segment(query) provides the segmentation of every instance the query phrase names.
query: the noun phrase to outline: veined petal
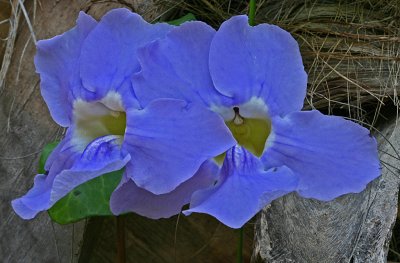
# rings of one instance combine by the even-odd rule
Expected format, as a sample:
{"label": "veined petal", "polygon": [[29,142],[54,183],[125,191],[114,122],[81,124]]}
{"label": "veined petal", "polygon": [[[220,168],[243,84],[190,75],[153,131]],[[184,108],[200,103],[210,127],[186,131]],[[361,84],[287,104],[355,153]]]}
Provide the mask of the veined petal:
{"label": "veined petal", "polygon": [[[182,206],[188,203],[193,192],[200,189],[205,188],[213,184],[217,178],[218,167],[212,161],[207,161],[199,167],[200,168],[193,177],[181,184],[176,189],[169,193],[157,195],[137,186],[128,176],[124,175],[124,179],[112,194],[110,203],[112,212],[117,215],[127,212],[133,212],[152,219],[167,218],[180,213]],[[129,164],[126,169],[126,173],[131,173],[129,169],[136,164]]]}
{"label": "veined petal", "polygon": [[53,151],[47,160],[45,166],[46,171],[48,171],[48,175],[42,174],[35,175],[34,186],[23,196],[12,201],[12,207],[17,214],[24,219],[32,219],[41,211],[43,211],[49,208],[49,204],[51,188],[55,177],[59,172],[72,166],[73,162],[76,157],[76,153],[73,151],[63,151],[63,149],[70,138],[71,133],[67,133],[66,138],[62,141],[59,144]]}
{"label": "veined petal", "polygon": [[82,45],[87,36],[93,29],[97,23],[93,18],[80,11],[77,23],[75,27],[63,34],[47,40],[42,40],[37,43],[37,53],[35,57],[36,72],[40,74],[41,82],[41,93],[50,111],[52,117],[60,126],[69,126],[71,122],[73,94],[71,90],[75,87],[80,86],[79,67],[79,60]]}
{"label": "veined petal", "polygon": [[62,171],[55,179],[52,187],[51,198],[51,205],[66,195],[77,186],[94,178],[110,172],[122,169],[130,160],[130,155],[123,150],[121,148],[120,136],[110,135],[98,138],[89,144],[79,158],[80,159],[75,160],[74,164],[70,169]]}
{"label": "veined petal", "polygon": [[143,110],[130,110],[127,114],[127,127],[124,144],[127,150],[135,162],[132,166],[128,175],[139,186],[155,194],[162,194],[170,192],[179,185],[193,176],[203,162],[224,152],[234,145],[235,141],[221,117],[199,104],[172,99],[159,99],[152,102]]}
{"label": "veined petal", "polygon": [[218,92],[214,89],[209,70],[208,60],[211,41],[215,33],[214,29],[202,22],[194,21],[196,22],[188,22],[171,30],[164,38],[149,44],[139,50],[138,56],[142,69],[138,74],[134,75],[132,81],[135,92],[142,106],[145,106],[153,100],[159,98],[173,98],[185,100],[190,102],[194,101],[209,105],[216,101],[222,100],[223,95]]}
{"label": "veined petal", "polygon": [[80,68],[80,75],[82,78],[83,85],[88,92],[86,96],[86,100],[93,100],[101,98],[111,90],[116,90],[123,94],[124,104],[129,105],[134,103],[127,100],[135,98],[130,81],[130,78],[133,73],[139,71],[139,65],[136,54],[138,48],[152,41],[165,36],[164,35],[174,27],[165,23],[150,24],[145,21],[137,14],[133,13],[126,9],[114,9],[106,14],[101,20],[98,25],[91,33],[86,40],[82,48],[82,52]]}
{"label": "veined petal", "polygon": [[43,174],[39,174],[35,176],[34,182],[34,186],[23,196],[19,198],[13,200],[11,203],[14,210],[21,218],[26,219],[31,219],[35,217],[39,212],[48,209],[48,205],[50,196],[50,192],[51,184],[45,181],[48,176]]}
{"label": "veined petal", "polygon": [[304,70],[298,44],[289,33],[274,25],[262,24],[253,27],[249,25],[247,16],[236,16],[223,23],[215,35],[210,48],[210,72],[216,88],[221,92],[234,98],[236,104],[242,104],[254,97],[261,97],[268,106],[270,116],[275,115],[284,115],[291,112],[300,110],[303,106],[307,84],[307,76]]}
{"label": "veined petal", "polygon": [[286,165],[300,178],[298,191],[302,196],[314,198],[321,200],[330,200],[347,193],[356,193],[362,191],[369,182],[380,175],[380,169],[376,141],[370,135],[368,130],[352,122],[336,116],[326,116],[317,111],[306,111],[289,114],[283,118],[278,117],[272,118],[272,133],[268,139],[266,149],[262,159],[268,167],[275,167],[281,165]]}
{"label": "veined petal", "polygon": [[245,150],[243,147],[236,146],[228,151],[221,171],[219,180],[217,184],[207,189],[197,191],[193,194],[190,204],[190,209],[182,212],[187,216],[193,212],[205,213],[213,216],[226,225],[233,228],[240,228],[266,205],[275,199],[296,189],[298,180],[288,168],[284,166],[277,168],[273,168],[267,171],[263,170],[261,161]]}
{"label": "veined petal", "polygon": [[120,146],[116,141],[118,136],[106,136],[97,139],[87,146],[84,152],[80,153],[74,150],[74,147],[67,147],[69,136],[53,151],[57,153],[57,157],[53,158],[48,175],[36,175],[34,186],[28,193],[22,197],[13,201],[12,204],[15,211],[24,219],[32,219],[37,213],[48,209],[77,186],[87,181],[103,174],[123,168],[131,157],[120,150]]}

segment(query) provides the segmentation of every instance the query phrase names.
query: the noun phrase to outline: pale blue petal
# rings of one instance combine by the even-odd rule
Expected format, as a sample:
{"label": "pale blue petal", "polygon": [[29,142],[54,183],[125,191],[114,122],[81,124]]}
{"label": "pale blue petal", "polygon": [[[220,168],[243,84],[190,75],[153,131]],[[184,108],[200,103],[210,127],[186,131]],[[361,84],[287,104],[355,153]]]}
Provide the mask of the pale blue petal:
{"label": "pale blue petal", "polygon": [[193,212],[205,213],[213,216],[226,225],[232,228],[240,228],[265,206],[275,199],[296,189],[298,180],[288,168],[284,166],[277,168],[273,168],[267,171],[263,169],[262,162],[240,146],[237,146],[228,151],[221,171],[219,180],[217,184],[207,189],[198,191],[193,194],[190,204],[190,209],[182,212],[187,215]]}
{"label": "pale blue petal", "polygon": [[34,182],[34,186],[23,196],[12,201],[12,207],[17,214],[24,219],[31,219],[37,215],[41,211],[43,211],[49,208],[49,204],[51,188],[55,177],[59,172],[72,166],[74,160],[77,156],[77,153],[73,151],[61,151],[70,138],[70,133],[67,133],[66,138],[62,141],[59,144],[53,151],[46,162],[45,168],[47,172],[47,175],[41,174],[36,175]]}
{"label": "pale blue petal", "polygon": [[307,85],[307,76],[304,70],[298,44],[289,33],[274,25],[262,24],[253,27],[249,25],[247,16],[235,16],[222,24],[211,43],[210,54],[210,72],[216,88],[221,92],[234,98],[236,104],[245,103],[253,97],[261,97],[268,106],[270,115],[281,115],[300,110],[303,106]]}
{"label": "pale blue petal", "polygon": [[75,160],[74,164],[70,169],[64,170],[59,174],[56,177],[52,186],[50,203],[53,204],[73,190],[75,187],[101,175],[122,169],[130,160],[130,155],[121,149],[120,140],[121,140],[120,136],[108,135],[96,139],[89,144],[79,158]]}
{"label": "pale blue petal", "polygon": [[223,95],[214,89],[210,74],[208,61],[210,45],[212,39],[215,34],[215,30],[203,22],[188,22],[171,30],[165,38],[151,43],[139,50],[138,56],[142,69],[138,74],[134,75],[132,81],[135,92],[142,106],[145,106],[153,100],[159,98],[173,98],[185,100],[191,102],[199,102],[208,105],[218,102],[222,99]]}
{"label": "pale blue petal", "polygon": [[86,40],[82,48],[80,71],[84,88],[89,92],[85,97],[88,100],[95,100],[104,97],[107,92],[114,90],[127,95],[123,97],[125,105],[133,104],[130,100],[135,99],[130,80],[132,73],[139,71],[139,64],[137,58],[137,49],[142,46],[165,35],[173,26],[164,23],[150,24],[145,21],[137,14],[133,13],[126,9],[114,9],[103,16],[97,27],[91,33]]}
{"label": "pale blue petal", "polygon": [[134,161],[131,171],[128,175],[139,186],[155,194],[162,194],[170,192],[179,185],[193,176],[203,162],[224,152],[234,145],[235,141],[221,117],[203,106],[195,103],[188,103],[184,101],[172,99],[159,99],[152,102],[143,110],[130,110],[127,114],[127,128],[125,138],[126,148]]}
{"label": "pale blue petal", "polygon": [[98,138],[87,146],[83,153],[78,152],[72,147],[66,147],[70,137],[67,135],[63,142],[59,144],[52,155],[48,160],[46,166],[50,168],[47,175],[40,174],[35,177],[34,186],[22,197],[12,201],[13,207],[17,214],[26,219],[30,219],[36,216],[37,213],[48,209],[77,186],[87,181],[103,174],[123,168],[130,159],[130,156],[121,151],[118,143],[117,145],[115,136],[107,136]]}
{"label": "pale blue petal", "polygon": [[35,217],[39,212],[48,209],[48,201],[50,197],[50,184],[46,182],[46,175],[42,174],[39,174],[35,176],[34,182],[34,186],[23,196],[19,198],[12,201],[11,203],[14,210],[21,218],[26,219],[31,219]]}
{"label": "pale blue petal", "polygon": [[47,40],[42,40],[37,43],[37,52],[35,58],[36,71],[40,74],[41,82],[41,92],[53,118],[60,126],[67,126],[71,123],[72,109],[72,103],[74,99],[73,89],[80,86],[79,66],[79,60],[82,45],[87,36],[98,23],[91,17],[80,11],[76,27],[68,31],[63,34]]}
{"label": "pale blue petal", "polygon": [[315,198],[321,200],[330,200],[347,193],[356,193],[363,190],[369,182],[380,175],[380,168],[376,141],[370,134],[368,130],[352,122],[336,116],[326,116],[317,111],[305,111],[290,114],[283,118],[277,117],[272,119],[272,137],[267,139],[267,147],[262,159],[268,167],[274,167],[282,165],[288,166],[300,179],[298,192],[303,196]]}
{"label": "pale blue petal", "polygon": [[[127,212],[133,212],[152,219],[167,218],[180,213],[182,206],[188,203],[193,192],[200,189],[208,187],[216,181],[217,177],[218,168],[212,161],[208,161],[201,165],[199,170],[194,176],[177,187],[176,189],[169,193],[157,195],[137,186],[130,178],[125,175],[124,179],[112,194],[110,204],[112,212],[117,215]],[[126,173],[130,173],[130,169],[136,164],[128,164],[126,169]]]}

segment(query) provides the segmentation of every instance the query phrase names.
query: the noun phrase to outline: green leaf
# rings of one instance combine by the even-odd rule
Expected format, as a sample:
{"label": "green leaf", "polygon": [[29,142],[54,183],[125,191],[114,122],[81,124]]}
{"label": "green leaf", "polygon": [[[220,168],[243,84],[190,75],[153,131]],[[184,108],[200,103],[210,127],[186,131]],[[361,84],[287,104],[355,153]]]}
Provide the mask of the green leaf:
{"label": "green leaf", "polygon": [[[72,223],[91,216],[106,216],[113,215],[110,210],[109,203],[110,197],[115,188],[116,188],[122,177],[123,170],[119,170],[114,172],[102,175],[74,188],[69,194],[61,199],[48,210],[48,212],[52,220],[60,224],[65,224]],[[59,142],[52,142],[44,147],[39,160],[39,173],[43,174],[46,172],[44,168],[47,159]]]}
{"label": "green leaf", "polygon": [[41,174],[45,174],[46,170],[45,172],[45,168],[44,170],[45,164],[50,154],[59,143],[59,141],[55,141],[55,142],[50,143],[46,145],[43,149],[39,160],[39,164],[38,173]]}
{"label": "green leaf", "polygon": [[48,212],[52,220],[60,224],[65,224],[72,223],[91,216],[112,216],[109,205],[110,197],[115,188],[116,188],[122,177],[123,170],[119,170],[114,172],[102,175],[87,182],[77,187],[66,196],[60,200],[48,210]]}
{"label": "green leaf", "polygon": [[184,23],[184,22],[191,21],[195,21],[196,19],[196,17],[191,13],[189,13],[184,16],[175,20],[173,20],[166,23],[173,25],[178,26]]}

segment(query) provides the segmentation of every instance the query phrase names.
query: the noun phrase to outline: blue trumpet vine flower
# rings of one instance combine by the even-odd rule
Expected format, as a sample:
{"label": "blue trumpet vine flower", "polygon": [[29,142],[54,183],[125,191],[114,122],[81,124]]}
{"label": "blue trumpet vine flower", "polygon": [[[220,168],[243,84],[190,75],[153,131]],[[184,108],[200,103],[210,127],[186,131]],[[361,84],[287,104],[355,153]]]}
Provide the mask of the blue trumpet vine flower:
{"label": "blue trumpet vine flower", "polygon": [[[380,175],[380,169],[375,138],[371,137],[368,130],[352,122],[336,116],[326,116],[317,111],[301,111],[306,93],[307,79],[298,45],[289,33],[274,25],[262,24],[253,27],[249,25],[247,16],[234,16],[222,24],[218,31],[201,22],[188,22],[169,31],[164,38],[156,40],[139,49],[137,54],[142,69],[132,77],[132,86],[143,107],[160,98],[173,98],[201,104],[213,111],[214,115],[222,117],[230,132],[227,136],[235,138],[237,145],[215,159],[223,162],[217,184],[193,193],[190,206],[184,213],[200,212],[212,215],[230,227],[239,228],[267,204],[276,198],[288,192],[295,191],[304,197],[327,201],[344,194],[362,191],[369,182]],[[224,128],[219,126],[214,128],[215,133]]]}
{"label": "blue trumpet vine flower", "polygon": [[[47,40],[38,41],[35,65],[41,79],[41,92],[53,119],[60,125],[68,129],[65,137],[48,158],[45,166],[46,174],[40,174],[35,177],[34,186],[23,196],[12,201],[12,205],[17,214],[25,219],[31,219],[40,212],[48,209],[77,186],[103,174],[125,168],[122,181],[111,197],[111,210],[116,214],[131,211],[153,218],[169,217],[180,212],[182,205],[188,203],[191,195],[194,191],[208,186],[214,182],[218,168],[209,159],[224,152],[235,144],[228,129],[217,115],[200,104],[172,98],[162,98],[154,100],[142,108],[142,103],[135,95],[131,80],[132,75],[140,70],[137,54],[137,49],[152,41],[163,38],[174,26],[162,23],[152,25],[146,22],[138,15],[124,9],[116,9],[109,12],[98,22],[84,13],[80,13],[75,27],[63,34]],[[128,197],[125,190],[129,190]]]}

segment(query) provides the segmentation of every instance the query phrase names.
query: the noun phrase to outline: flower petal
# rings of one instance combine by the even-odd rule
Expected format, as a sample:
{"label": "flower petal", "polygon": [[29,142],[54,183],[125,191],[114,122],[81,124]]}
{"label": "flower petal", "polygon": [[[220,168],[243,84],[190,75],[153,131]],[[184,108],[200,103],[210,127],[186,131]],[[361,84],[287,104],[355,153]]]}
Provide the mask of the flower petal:
{"label": "flower petal", "polygon": [[237,146],[228,151],[221,171],[220,178],[217,184],[207,189],[198,191],[193,194],[190,205],[190,209],[182,212],[187,215],[193,212],[206,213],[213,216],[226,225],[232,228],[240,228],[266,205],[275,199],[296,189],[298,180],[288,168],[284,166],[277,168],[273,168],[267,171],[263,170],[261,161],[256,158],[242,147]]}
{"label": "flower petal", "polygon": [[102,98],[111,90],[116,90],[123,95],[124,103],[129,105],[135,103],[130,100],[135,98],[130,81],[130,78],[133,73],[139,71],[139,65],[136,53],[138,48],[151,41],[155,40],[164,36],[173,26],[164,23],[150,24],[144,21],[142,17],[125,9],[114,9],[104,15],[96,28],[91,33],[86,40],[82,48],[80,71],[84,87],[92,93],[91,97],[86,96],[86,100],[93,100]]}
{"label": "flower petal", "polygon": [[37,213],[48,209],[77,186],[87,181],[103,174],[123,168],[130,159],[129,155],[123,153],[120,149],[120,145],[116,143],[116,136],[105,136],[97,139],[87,146],[83,153],[76,152],[73,147],[65,147],[68,143],[68,137],[53,151],[58,154],[57,158],[51,157],[52,163],[48,175],[37,175],[35,179],[34,187],[24,196],[11,202],[14,209],[23,219],[32,219]]}
{"label": "flower petal", "polygon": [[203,162],[226,151],[236,143],[221,117],[201,105],[173,99],[159,99],[152,102],[143,110],[131,110],[127,112],[127,128],[125,138],[126,148],[135,162],[128,176],[139,186],[155,194],[162,194],[170,192],[179,185],[193,176]]}
{"label": "flower petal", "polygon": [[326,116],[317,111],[305,111],[290,114],[283,118],[277,117],[272,119],[272,135],[267,141],[267,146],[262,159],[268,167],[276,167],[284,164],[290,168],[300,179],[298,192],[303,196],[315,198],[321,200],[330,200],[346,193],[359,192],[363,190],[369,182],[380,175],[380,169],[376,141],[370,135],[368,130],[352,122],[336,116]]}
{"label": "flower petal", "polygon": [[96,26],[97,22],[91,17],[80,11],[77,21],[77,25],[72,29],[63,34],[47,40],[42,40],[37,43],[37,53],[35,57],[36,72],[40,74],[41,82],[41,93],[50,111],[52,117],[60,126],[68,126],[71,122],[73,94],[71,90],[80,85],[79,68],[78,66],[81,47],[89,32]]}
{"label": "flower petal", "polygon": [[[188,203],[193,192],[200,189],[205,188],[213,184],[217,180],[216,176],[219,168],[211,161],[207,161],[199,167],[200,168],[194,176],[177,187],[176,189],[169,193],[157,195],[137,186],[130,178],[125,175],[123,181],[112,194],[110,203],[112,212],[117,215],[127,212],[134,212],[143,216],[154,219],[167,218],[180,213],[182,206]],[[128,170],[136,164],[127,165],[127,173],[132,173]]]}
{"label": "flower petal", "polygon": [[64,170],[58,175],[56,177],[53,184],[51,194],[51,205],[66,195],[77,186],[86,182],[94,178],[110,172],[122,169],[128,162],[131,159],[129,154],[122,150],[120,144],[119,140],[121,140],[120,136],[109,135],[98,138],[89,144],[79,158],[75,160],[73,165],[69,170]]}
{"label": "flower petal", "polygon": [[211,40],[215,34],[215,30],[203,22],[194,21],[196,22],[188,22],[171,30],[165,38],[151,43],[142,48],[138,51],[138,55],[142,70],[132,78],[133,86],[136,94],[142,106],[145,106],[153,100],[159,98],[173,98],[185,100],[191,102],[195,101],[209,105],[216,99],[220,100],[221,95],[214,89],[209,70],[208,59]]}
{"label": "flower petal", "polygon": [[45,167],[47,174],[38,174],[34,180],[34,186],[23,196],[12,201],[12,207],[17,214],[24,219],[31,219],[35,217],[38,212],[43,211],[49,208],[50,193],[52,184],[56,175],[65,168],[67,169],[72,166],[76,153],[72,151],[66,151],[62,152],[62,150],[70,138],[71,133],[67,133],[66,138],[62,141],[59,144],[50,155],[46,162]]}
{"label": "flower petal", "polygon": [[39,212],[47,209],[49,197],[50,197],[50,185],[46,181],[46,175],[42,174],[39,174],[35,176],[34,182],[34,186],[23,196],[19,198],[12,201],[11,203],[14,210],[21,218],[26,219],[30,219],[34,218],[37,214]]}
{"label": "flower petal", "polygon": [[254,97],[260,97],[265,101],[269,108],[270,115],[281,115],[300,110],[303,106],[303,102],[306,94],[307,80],[297,42],[293,38],[289,33],[274,25],[262,24],[253,27],[249,25],[247,16],[235,16],[222,24],[211,43],[210,54],[210,72],[216,88],[221,92],[234,98],[236,104],[242,104]]}

